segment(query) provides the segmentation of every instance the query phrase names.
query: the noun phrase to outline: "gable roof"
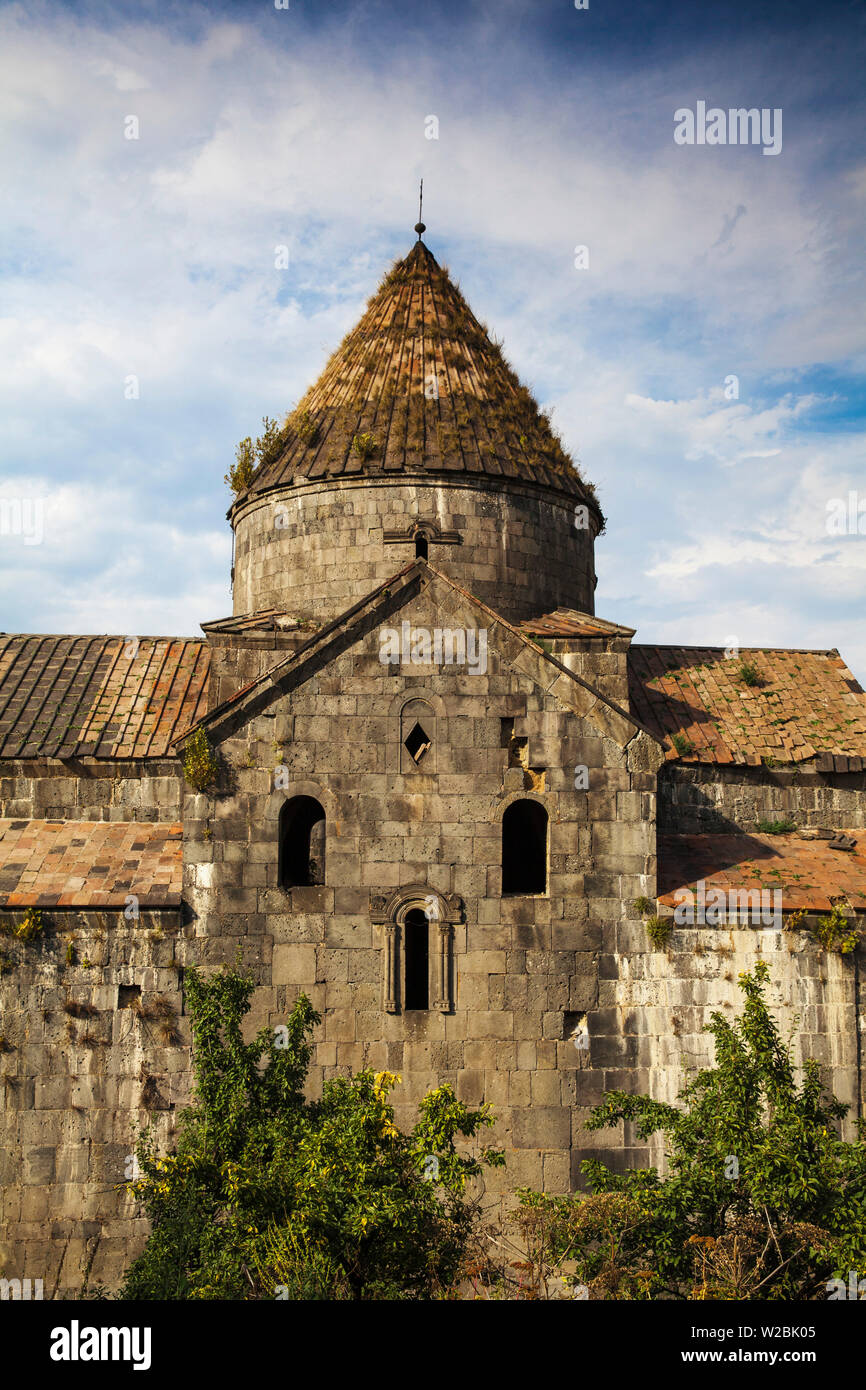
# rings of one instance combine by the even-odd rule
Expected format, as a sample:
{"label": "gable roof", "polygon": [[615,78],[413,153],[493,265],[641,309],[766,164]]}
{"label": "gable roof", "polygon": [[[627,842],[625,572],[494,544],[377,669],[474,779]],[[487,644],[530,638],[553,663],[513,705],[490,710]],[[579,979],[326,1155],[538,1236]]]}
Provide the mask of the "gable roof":
{"label": "gable roof", "polygon": [[0,819],[0,907],[125,907],[128,894],[138,898],[140,907],[178,906],[182,898],[182,827],[179,823],[27,820]]}
{"label": "gable roof", "polygon": [[0,635],[0,758],[150,758],[170,756],[171,741],[206,709],[210,653],[204,640],[166,637],[139,638],[134,649],[126,636]]}
{"label": "gable roof", "polygon": [[[394,263],[355,328],[351,330],[287,420],[278,444],[259,466],[249,489],[233,505],[232,511],[247,497],[300,480],[426,472],[480,474],[535,483],[564,492],[588,504],[599,528],[604,522],[592,488],[583,482],[529,391],[521,385],[447,273],[420,239],[405,258]],[[366,444],[352,445],[363,434]]]}
{"label": "gable roof", "polygon": [[634,637],[635,630],[574,609],[558,608],[551,613],[524,620],[517,624],[518,629],[527,636],[542,638],[589,638]]}
{"label": "gable roof", "polygon": [[501,652],[508,663],[580,715],[592,719],[606,734],[624,747],[637,732],[649,732],[638,720],[544,651],[527,636],[420,556],[316,633],[307,643],[298,648],[202,717],[174,741],[177,749],[197,727],[213,730],[230,720],[265,707],[276,691],[285,689],[287,684],[300,685],[336,655],[336,650],[352,644],[424,588],[451,625],[484,625],[488,631],[488,646]]}
{"label": "gable roof", "polygon": [[[866,767],[866,695],[836,650],[741,649],[738,658],[726,658],[723,649],[633,645],[629,652],[629,688],[631,708],[666,746],[666,759],[686,762],[727,764],[798,763],[820,756],[832,759],[829,769],[858,771]],[[742,662],[757,667],[761,684],[748,686],[739,674]],[[679,734],[691,751],[678,753],[671,740]]]}

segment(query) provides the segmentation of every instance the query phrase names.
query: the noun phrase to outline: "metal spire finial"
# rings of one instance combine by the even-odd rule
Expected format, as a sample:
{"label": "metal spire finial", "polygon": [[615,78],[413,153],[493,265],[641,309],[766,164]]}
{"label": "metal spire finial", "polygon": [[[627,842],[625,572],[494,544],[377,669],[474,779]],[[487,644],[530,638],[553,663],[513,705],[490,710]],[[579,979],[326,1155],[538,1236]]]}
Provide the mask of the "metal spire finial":
{"label": "metal spire finial", "polygon": [[414,229],[418,234],[419,241],[423,233],[427,229],[422,220],[423,192],[423,178],[420,182],[419,201],[419,221],[415,225]]}

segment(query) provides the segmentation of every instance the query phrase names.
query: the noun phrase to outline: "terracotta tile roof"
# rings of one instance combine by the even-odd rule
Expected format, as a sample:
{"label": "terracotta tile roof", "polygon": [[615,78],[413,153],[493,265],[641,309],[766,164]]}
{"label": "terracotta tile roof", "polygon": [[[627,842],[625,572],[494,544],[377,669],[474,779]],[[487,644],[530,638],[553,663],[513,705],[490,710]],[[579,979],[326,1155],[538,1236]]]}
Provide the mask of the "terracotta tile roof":
{"label": "terracotta tile roof", "polygon": [[[666,758],[686,762],[744,764],[799,763],[823,754],[824,770],[866,770],[866,695],[835,650],[818,651],[742,649],[737,659],[726,659],[722,649],[633,644],[629,652],[629,689],[632,712],[666,744]],[[746,686],[739,673],[742,662],[755,665],[761,677],[761,685]],[[671,741],[678,733],[687,743],[684,752],[678,752]]]}
{"label": "terracotta tile roof", "polygon": [[567,638],[572,637],[584,638],[619,636],[633,637],[635,630],[600,619],[596,616],[569,609],[560,608],[551,613],[525,620],[516,625],[523,634],[530,637]]}
{"label": "terracotta tile roof", "polygon": [[135,895],[142,907],[178,906],[181,902],[182,879],[182,825],[144,822],[95,822],[0,819],[0,907],[124,907],[128,895]]}
{"label": "terracotta tile roof", "polygon": [[[521,385],[447,273],[420,239],[404,260],[396,262],[365,311],[286,422],[282,438],[271,458],[260,464],[247,496],[290,483],[295,479],[398,474],[402,472],[469,473],[534,482],[566,492],[587,504],[601,526],[602,517],[590,485],[585,485],[527,389]],[[367,457],[360,456],[352,442],[360,434],[368,434],[376,443]]]}
{"label": "terracotta tile roof", "polygon": [[827,839],[804,840],[795,833],[781,835],[735,834],[679,835],[663,833],[658,835],[658,878],[659,902],[674,906],[676,888],[695,888],[699,880],[704,880],[707,889],[781,889],[784,912],[803,908],[813,911],[828,911],[836,900],[844,899],[853,910],[866,911],[866,830],[844,831],[857,842],[854,852],[833,851]]}
{"label": "terracotta tile roof", "polygon": [[168,756],[172,740],[205,711],[210,652],[204,639],[140,638],[134,654],[127,637],[1,635],[0,640],[0,758],[58,757],[139,758]]}

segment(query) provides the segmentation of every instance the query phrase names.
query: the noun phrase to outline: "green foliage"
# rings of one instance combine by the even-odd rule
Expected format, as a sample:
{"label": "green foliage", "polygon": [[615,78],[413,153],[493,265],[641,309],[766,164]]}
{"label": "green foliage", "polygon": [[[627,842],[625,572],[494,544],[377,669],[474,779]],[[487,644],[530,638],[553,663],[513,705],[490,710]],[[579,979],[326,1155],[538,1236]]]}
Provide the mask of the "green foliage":
{"label": "green foliage", "polygon": [[[826,951],[836,954],[847,955],[854,952],[863,938],[862,928],[855,922],[849,920],[841,904],[835,903],[829,914],[819,918],[816,926],[808,928],[813,936]],[[784,929],[791,931],[805,925],[806,911],[801,909],[791,915]]]}
{"label": "green foliage", "polygon": [[352,445],[353,451],[363,460],[368,459],[374,452],[377,447],[377,442],[375,436],[371,433],[366,432],[362,433],[356,433],[353,438]]}
{"label": "green foliage", "polygon": [[645,922],[647,934],[654,947],[658,950],[663,950],[667,946],[673,931],[673,919],[669,917],[663,917],[656,915],[652,915]]}
{"label": "green foliage", "polygon": [[652,912],[652,903],[650,899],[645,896],[640,896],[633,901],[633,909],[636,915],[643,917],[650,915]]}
{"label": "green foliage", "polygon": [[796,824],[791,818],[784,818],[776,821],[764,820],[757,820],[757,832],[770,835],[789,833],[797,829]]}
{"label": "green foliage", "polygon": [[304,409],[293,422],[297,435],[308,447],[312,447],[317,443],[319,435],[319,426],[311,417],[309,410]]}
{"label": "green foliage", "polygon": [[687,756],[691,754],[695,751],[693,743],[682,733],[677,733],[672,736],[672,743],[677,753],[681,756]]}
{"label": "green foliage", "polygon": [[183,770],[187,783],[197,791],[202,792],[217,779],[219,767],[215,752],[203,728],[199,727],[193,734],[186,746],[183,757]]}
{"label": "green foliage", "polygon": [[236,497],[246,491],[252,482],[255,464],[254,459],[254,450],[251,438],[247,437],[236,446],[236,462],[230,466],[228,471],[224,476],[224,480],[229,486]]}
{"label": "green foliage", "polygon": [[256,468],[268,463],[279,457],[286,443],[286,426],[280,427],[275,420],[266,416],[262,418],[263,431],[254,443],[249,435],[236,446],[236,461],[224,476],[224,480],[229,486],[236,497],[246,491],[252,483]]}
{"label": "green foliage", "polygon": [[319,1017],[302,994],[282,1031],[263,1028],[251,1043],[244,1043],[241,1028],[254,986],[253,980],[227,968],[208,980],[191,966],[184,977],[193,1032],[194,1103],[182,1114],[176,1153],[160,1158],[149,1133],[136,1146],[142,1177],[132,1185],[153,1225],[146,1249],[128,1270],[122,1296],[128,1299],[422,1298],[440,1295],[454,1281],[474,1225],[474,1209],[465,1196],[466,1182],[502,1156],[488,1151],[478,1157],[458,1152],[456,1140],[471,1139],[492,1120],[486,1109],[468,1110],[445,1085],[423,1097],[412,1133],[398,1130],[388,1096],[399,1079],[388,1072],[338,1076],[325,1083],[320,1101],[308,1102],[302,1094],[311,1053],[309,1034]]}
{"label": "green foliage", "polygon": [[738,675],[743,684],[749,687],[756,687],[762,685],[762,678],[757,666],[753,663],[743,660],[738,669]]}
{"label": "green foliage", "polygon": [[0,926],[0,934],[12,936],[18,940],[24,942],[30,941],[41,934],[45,927],[42,911],[36,907],[30,906],[25,911],[24,915],[18,922],[10,923],[4,921]]}
{"label": "green foliage", "polygon": [[[669,1175],[663,1178],[653,1169],[614,1173],[598,1160],[583,1161],[593,1196],[554,1199],[533,1193],[535,1204],[553,1204],[545,1248],[548,1262],[569,1259],[575,1280],[586,1283],[591,1297],[802,1300],[827,1298],[827,1280],[866,1272],[866,1128],[860,1120],[856,1142],[841,1140],[837,1126],[849,1108],[825,1091],[817,1062],[807,1061],[798,1085],[789,1051],[763,998],[769,970],[763,961],[738,981],[746,999],[743,1015],[732,1021],[715,1012],[707,1029],[715,1038],[716,1065],[700,1072],[680,1093],[679,1107],[620,1091],[609,1093],[588,1119],[589,1130],[630,1123],[639,1142],[663,1135]],[[616,1203],[599,1205],[599,1198],[617,1198]]]}

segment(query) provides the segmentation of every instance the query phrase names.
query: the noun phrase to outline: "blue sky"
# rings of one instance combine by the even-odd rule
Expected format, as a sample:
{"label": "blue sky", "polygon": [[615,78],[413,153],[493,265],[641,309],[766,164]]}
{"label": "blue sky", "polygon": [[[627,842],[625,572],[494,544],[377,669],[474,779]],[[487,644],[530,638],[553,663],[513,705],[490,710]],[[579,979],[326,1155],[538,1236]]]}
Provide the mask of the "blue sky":
{"label": "blue sky", "polygon": [[[0,107],[4,196],[0,217],[0,499],[43,498],[44,542],[0,533],[0,589],[4,630],[188,634],[230,610],[226,472],[237,440],[292,406],[360,312],[391,260],[411,246],[419,177],[425,178],[426,239],[553,418],[581,468],[596,483],[609,525],[598,545],[598,613],[637,628],[640,641],[838,648],[866,682],[866,472],[864,434],[864,7],[853,4],[669,4],[565,3],[291,3],[288,11],[257,4],[11,5],[0,8]],[[768,158],[758,146],[677,146],[673,112],[697,104],[783,110],[782,153]],[[827,534],[827,504],[855,490],[864,507],[863,533]],[[274,246],[289,246],[289,269],[274,269]],[[575,246],[589,247],[589,269],[575,268]],[[139,139],[123,138],[128,116],[138,119]],[[139,378],[139,399],[123,395],[130,374]],[[438,140],[424,138],[430,114],[438,118]],[[725,396],[728,377],[738,377],[739,398]]]}

